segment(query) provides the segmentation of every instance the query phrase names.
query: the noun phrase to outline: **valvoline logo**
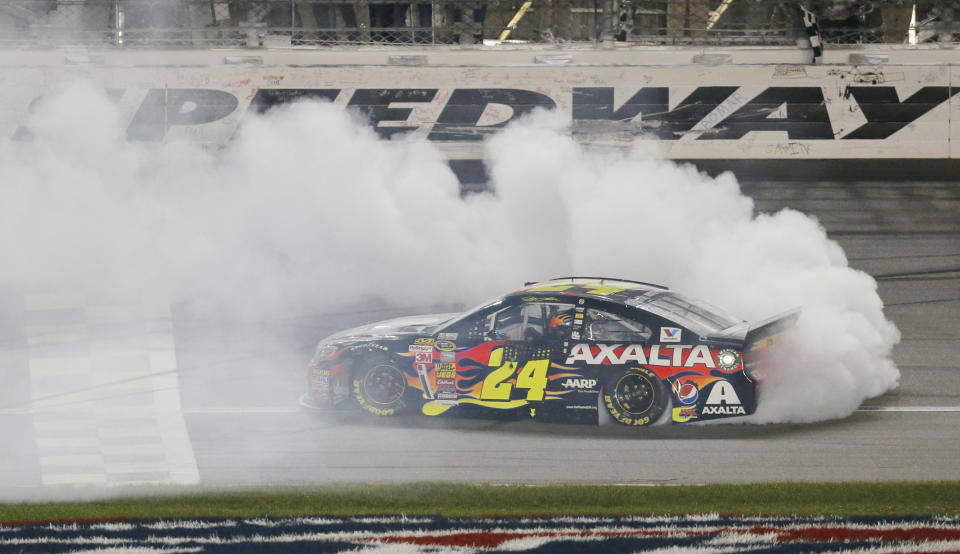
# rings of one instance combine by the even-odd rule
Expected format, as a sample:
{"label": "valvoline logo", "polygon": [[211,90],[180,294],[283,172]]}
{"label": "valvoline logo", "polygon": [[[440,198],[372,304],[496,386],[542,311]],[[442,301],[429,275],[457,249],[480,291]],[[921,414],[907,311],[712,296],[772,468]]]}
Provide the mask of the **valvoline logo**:
{"label": "valvoline logo", "polygon": [[660,332],[660,342],[665,343],[677,343],[681,342],[681,329],[677,328],[669,327],[661,327]]}
{"label": "valvoline logo", "polygon": [[695,384],[689,381],[683,382],[678,380],[673,387],[674,392],[680,402],[685,405],[688,405],[696,403],[699,396],[699,389]]}

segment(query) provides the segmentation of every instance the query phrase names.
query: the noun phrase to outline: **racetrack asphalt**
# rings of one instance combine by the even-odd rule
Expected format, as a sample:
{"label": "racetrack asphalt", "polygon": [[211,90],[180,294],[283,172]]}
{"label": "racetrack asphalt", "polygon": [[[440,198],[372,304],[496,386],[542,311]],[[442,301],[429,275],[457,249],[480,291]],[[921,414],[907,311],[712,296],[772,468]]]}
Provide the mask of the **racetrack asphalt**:
{"label": "racetrack asphalt", "polygon": [[[775,183],[743,185],[761,212],[791,207],[816,216],[845,250],[852,266],[876,276],[887,314],[903,333],[893,357],[902,373],[900,388],[868,402],[847,419],[806,424],[679,426],[639,429],[614,426],[595,427],[478,420],[436,420],[412,417],[383,421],[306,412],[295,404],[304,387],[307,350],[288,347],[292,341],[303,348],[334,328],[395,315],[387,313],[346,314],[320,323],[294,322],[277,341],[247,340],[256,333],[262,340],[265,327],[202,332],[205,324],[175,310],[172,318],[181,405],[201,484],[248,485],[343,481],[469,480],[530,483],[585,482],[638,484],[779,481],[897,480],[960,480],[960,227],[960,185],[953,183]],[[8,455],[0,457],[0,490],[36,486],[42,482],[42,449],[34,438],[35,418],[16,401],[30,390],[13,368],[23,366],[22,356],[8,347],[0,360],[9,384],[0,395],[0,444],[8,445]]]}
{"label": "racetrack asphalt", "polygon": [[[705,482],[960,479],[960,256],[960,188],[957,184],[867,183],[778,183],[745,185],[760,211],[774,211],[787,206],[815,215],[845,250],[852,265],[877,277],[888,316],[899,326],[903,337],[893,354],[902,374],[900,388],[864,404],[865,409],[945,407],[955,411],[861,411],[844,420],[806,424],[774,425],[672,426],[639,430],[613,426],[596,427],[461,420],[436,421],[414,417],[387,422],[303,413],[190,413],[191,401],[184,397],[191,434],[200,469],[205,482],[226,483],[246,482],[464,480],[547,483],[551,482],[694,483]],[[283,392],[280,397],[255,403],[265,408],[289,404]],[[287,394],[299,394],[301,379]],[[185,360],[183,366],[203,365]]]}

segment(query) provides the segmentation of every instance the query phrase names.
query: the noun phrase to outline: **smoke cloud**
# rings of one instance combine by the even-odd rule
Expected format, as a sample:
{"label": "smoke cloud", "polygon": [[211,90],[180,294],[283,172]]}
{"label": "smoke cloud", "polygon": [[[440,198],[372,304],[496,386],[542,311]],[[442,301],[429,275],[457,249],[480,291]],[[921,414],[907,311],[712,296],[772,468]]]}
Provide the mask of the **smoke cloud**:
{"label": "smoke cloud", "polygon": [[126,141],[115,106],[92,85],[75,85],[48,96],[29,121],[33,142],[0,145],[0,253],[4,262],[0,287],[70,289],[89,294],[162,302],[203,299],[208,310],[244,319],[332,311],[366,301],[419,305],[475,302],[517,287],[525,281],[571,274],[608,275],[662,283],[752,321],[800,306],[803,310],[794,334],[795,350],[770,377],[755,422],[806,421],[849,415],[862,401],[896,386],[899,374],[889,357],[899,332],[884,316],[873,278],[848,267],[843,251],[813,218],[792,210],[760,215],[729,173],[715,179],[641,152],[590,152],[573,141],[557,116],[544,112],[519,121],[486,143],[494,193],[460,197],[458,182],[436,149],[424,141],[383,141],[349,113],[329,104],[297,104],[246,120],[235,141],[217,154],[185,141],[150,146]]}

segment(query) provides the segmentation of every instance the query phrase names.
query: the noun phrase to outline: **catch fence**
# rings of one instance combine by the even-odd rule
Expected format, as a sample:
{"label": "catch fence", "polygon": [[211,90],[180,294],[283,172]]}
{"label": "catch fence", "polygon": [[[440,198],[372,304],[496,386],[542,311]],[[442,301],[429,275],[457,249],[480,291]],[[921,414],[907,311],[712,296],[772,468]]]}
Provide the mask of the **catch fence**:
{"label": "catch fence", "polygon": [[[658,45],[792,45],[807,37],[801,21],[800,3],[768,0],[447,0],[399,2],[395,0],[4,0],[0,5],[0,47],[49,47],[74,46],[127,48],[316,47],[350,44],[395,45],[464,45],[518,43],[616,43]],[[801,3],[818,15],[824,44],[931,42],[954,43],[960,36],[960,26],[954,23],[954,12],[960,20],[960,2],[885,0],[859,1],[827,0]]]}

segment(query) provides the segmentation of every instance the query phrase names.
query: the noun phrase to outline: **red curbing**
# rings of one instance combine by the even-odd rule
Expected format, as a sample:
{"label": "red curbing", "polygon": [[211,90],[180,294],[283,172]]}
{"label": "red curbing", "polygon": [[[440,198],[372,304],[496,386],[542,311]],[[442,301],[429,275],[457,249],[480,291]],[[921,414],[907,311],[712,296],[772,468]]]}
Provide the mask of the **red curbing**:
{"label": "red curbing", "polygon": [[799,541],[810,542],[866,541],[902,542],[909,541],[945,541],[960,540],[960,529],[953,529],[930,527],[904,528],[894,529],[867,529],[843,527],[813,527],[804,529],[778,530],[769,527],[765,532],[777,533],[779,542],[795,542]]}

